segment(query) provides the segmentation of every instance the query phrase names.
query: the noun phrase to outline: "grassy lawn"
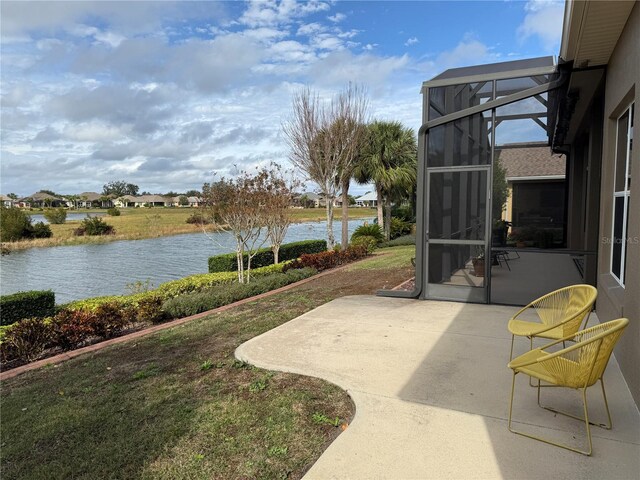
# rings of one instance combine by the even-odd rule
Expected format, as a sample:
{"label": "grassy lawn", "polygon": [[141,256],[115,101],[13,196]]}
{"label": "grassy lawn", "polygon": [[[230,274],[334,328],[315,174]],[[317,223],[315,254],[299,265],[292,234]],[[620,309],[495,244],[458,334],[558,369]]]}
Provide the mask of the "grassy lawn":
{"label": "grassy lawn", "polygon": [[[191,214],[199,212],[194,208],[129,208],[121,210],[121,215],[116,217],[105,216],[104,220],[115,228],[116,235],[96,237],[75,237],[72,232],[80,225],[80,221],[69,221],[64,224],[56,225],[51,225],[53,236],[47,239],[39,239],[2,243],[3,248],[10,250],[61,245],[70,245],[90,243],[102,243],[119,240],[128,240],[157,237],[185,233],[193,233],[202,231],[200,226],[185,223],[187,219]],[[324,208],[314,208],[310,209],[292,209],[292,214],[295,222],[318,221],[323,221],[327,218]],[[349,213],[350,218],[374,217],[377,211],[367,208],[350,208]],[[105,210],[79,210],[84,213],[104,213]],[[339,229],[340,211],[336,210],[336,222],[334,227]],[[34,215],[41,212],[33,210]]]}
{"label": "grassy lawn", "polygon": [[196,479],[204,478],[300,478],[341,430],[331,423],[349,422],[355,410],[347,394],[335,386],[316,379],[258,369],[234,360],[233,352],[239,344],[335,298],[346,295],[374,293],[378,288],[391,288],[414,275],[409,259],[413,256],[413,247],[397,247],[383,250],[384,254],[364,261],[291,290],[140,339],[112,347],[50,367],[31,372],[3,382],[1,392],[0,472],[3,479],[138,478]]}

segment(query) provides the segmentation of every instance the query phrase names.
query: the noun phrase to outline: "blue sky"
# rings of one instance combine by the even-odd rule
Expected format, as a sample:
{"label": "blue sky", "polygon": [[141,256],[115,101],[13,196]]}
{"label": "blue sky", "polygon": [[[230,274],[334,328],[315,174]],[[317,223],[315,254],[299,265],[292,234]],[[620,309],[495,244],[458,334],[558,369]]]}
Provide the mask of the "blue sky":
{"label": "blue sky", "polygon": [[[370,92],[371,118],[399,120],[417,130],[421,114],[420,84],[448,68],[558,54],[564,3],[548,1],[454,2],[352,2],[315,0],[308,2],[122,2],[1,2],[1,80],[0,88],[2,132],[0,192],[27,195],[44,188],[65,194],[100,190],[107,181],[121,179],[138,184],[142,190],[160,193],[198,188],[216,172],[221,175],[273,161],[287,165],[287,151],[280,129],[290,112],[291,93],[307,85],[328,99],[351,81],[364,84]],[[353,185],[353,193],[363,193],[367,187]]]}

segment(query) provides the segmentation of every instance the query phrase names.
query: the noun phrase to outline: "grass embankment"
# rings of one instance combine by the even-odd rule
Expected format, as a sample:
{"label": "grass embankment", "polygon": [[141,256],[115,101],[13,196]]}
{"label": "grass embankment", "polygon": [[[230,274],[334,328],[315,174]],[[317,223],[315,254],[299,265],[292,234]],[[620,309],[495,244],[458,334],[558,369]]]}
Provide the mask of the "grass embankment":
{"label": "grass embankment", "polygon": [[2,414],[0,465],[3,479],[132,478],[202,479],[206,478],[300,478],[341,430],[329,424],[335,420],[349,421],[355,409],[344,391],[318,379],[262,370],[237,362],[232,354],[239,344],[337,297],[354,294],[370,294],[381,288],[391,288],[414,274],[410,263],[414,247],[399,247],[383,250],[384,256],[377,256],[285,292],[139,339],[116,346],[51,367],[27,373],[2,383]]}
{"label": "grass embankment", "polygon": [[[121,210],[121,215],[113,217],[104,215],[103,219],[115,228],[115,235],[99,236],[74,236],[73,231],[80,226],[81,220],[68,221],[64,224],[50,225],[53,234],[52,238],[25,240],[14,242],[2,242],[2,248],[6,251],[11,251],[37,247],[86,244],[97,244],[120,240],[133,240],[188,233],[195,233],[203,231],[200,226],[186,223],[187,218],[193,214],[200,211],[196,208],[128,208]],[[321,221],[326,220],[326,213],[324,208],[314,208],[310,209],[292,209],[293,222]],[[350,208],[348,217],[353,218],[375,217],[375,210],[367,208]],[[105,213],[105,210],[92,210],[70,211],[70,213],[87,213],[92,214]],[[30,214],[40,214],[40,211],[31,211]],[[339,215],[334,225],[339,226]],[[335,211],[338,216],[340,211]]]}

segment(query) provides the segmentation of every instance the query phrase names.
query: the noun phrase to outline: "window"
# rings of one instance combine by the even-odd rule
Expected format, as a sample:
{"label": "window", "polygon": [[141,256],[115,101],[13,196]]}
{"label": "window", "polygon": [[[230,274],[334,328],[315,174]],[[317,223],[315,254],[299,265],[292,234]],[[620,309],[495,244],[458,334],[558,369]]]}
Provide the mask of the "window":
{"label": "window", "polygon": [[632,156],[634,104],[631,104],[619,118],[617,124],[613,205],[613,217],[611,263],[611,273],[623,287],[625,282],[627,235],[629,212],[629,203],[631,184],[631,160]]}

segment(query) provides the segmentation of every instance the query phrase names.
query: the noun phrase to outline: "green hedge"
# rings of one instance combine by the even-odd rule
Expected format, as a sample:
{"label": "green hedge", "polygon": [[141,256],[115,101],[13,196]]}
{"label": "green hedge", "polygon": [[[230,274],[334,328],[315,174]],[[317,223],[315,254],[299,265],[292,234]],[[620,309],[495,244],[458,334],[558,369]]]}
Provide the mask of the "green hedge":
{"label": "green hedge", "polygon": [[[327,250],[327,242],[324,240],[307,240],[281,245],[279,252],[279,261],[281,262],[298,258],[303,254],[319,253]],[[233,272],[237,270],[237,258],[234,252],[229,254],[218,255],[209,258],[209,273],[224,272]],[[258,251],[252,260],[252,269],[271,265],[275,262],[273,254],[270,248],[263,248]],[[244,254],[244,262],[246,266],[248,260],[248,255]]]}
{"label": "green hedge", "polygon": [[0,325],[9,325],[26,318],[43,318],[55,314],[55,295],[53,291],[47,291],[32,291],[20,292],[9,295],[0,296]]}
{"label": "green hedge", "polygon": [[[140,303],[157,297],[164,301],[186,293],[194,292],[237,281],[237,272],[218,272],[206,274],[196,274],[184,278],[163,283],[156,289],[145,292],[128,295],[95,297],[71,302],[60,307],[60,309],[93,311],[98,307],[106,303],[116,302],[124,307],[131,306],[138,309]],[[286,263],[259,268],[251,271],[251,277],[255,278],[281,272]]]}
{"label": "green hedge", "polygon": [[181,318],[217,308],[247,298],[267,292],[301,280],[316,274],[316,270],[309,268],[296,270],[291,270],[284,273],[276,273],[259,277],[247,284],[232,283],[218,286],[214,288],[191,293],[172,298],[164,302],[162,309],[170,318]]}

